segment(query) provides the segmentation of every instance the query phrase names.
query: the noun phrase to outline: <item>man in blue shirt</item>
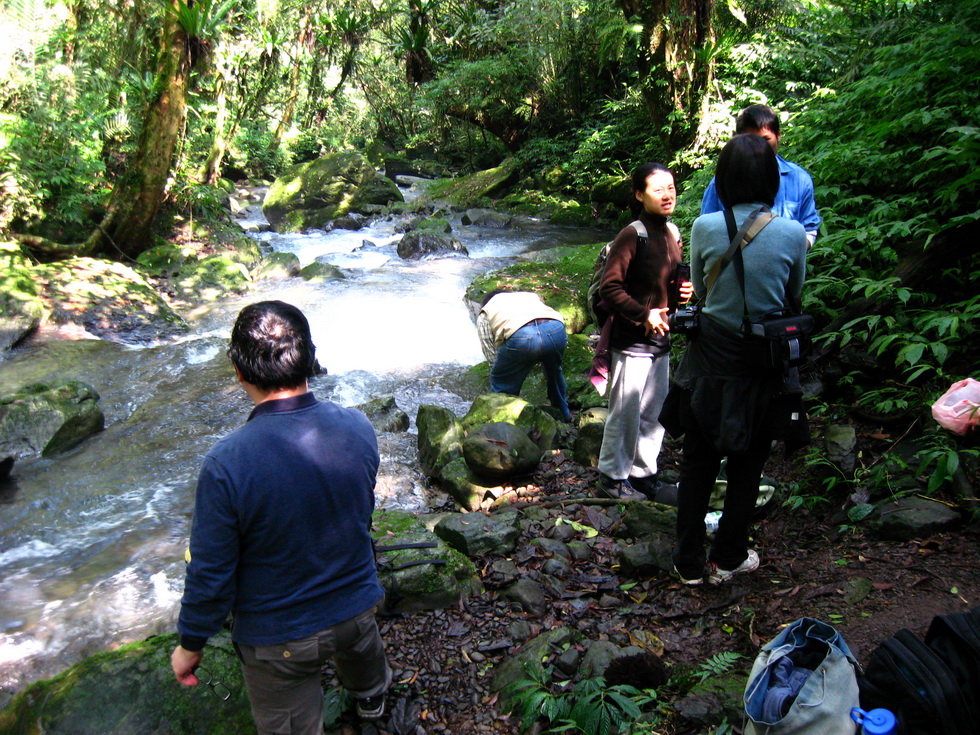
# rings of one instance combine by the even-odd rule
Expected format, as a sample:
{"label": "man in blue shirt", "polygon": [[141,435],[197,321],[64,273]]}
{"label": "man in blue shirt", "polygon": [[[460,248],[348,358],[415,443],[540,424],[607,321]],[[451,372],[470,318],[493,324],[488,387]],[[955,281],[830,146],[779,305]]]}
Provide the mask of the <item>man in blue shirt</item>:
{"label": "man in blue shirt", "polygon": [[[777,215],[798,221],[805,227],[809,247],[813,245],[821,221],[815,204],[813,182],[809,173],[801,167],[776,155],[780,176],[780,184],[772,211]],[[759,135],[767,140],[774,153],[778,153],[780,134],[779,118],[771,107],[757,104],[745,108],[736,119],[736,134],[748,133]],[[701,209],[701,215],[722,211],[724,207],[717,194],[715,182],[713,178],[704,192]]]}
{"label": "man in blue shirt", "polygon": [[318,369],[309,324],[300,309],[277,300],[245,306],[234,325],[228,352],[241,385],[255,406],[244,425],[214,445],[204,459],[198,482],[184,592],[178,623],[180,642],[172,654],[172,669],[181,685],[198,685],[196,673],[208,638],[218,633],[230,611],[233,617],[232,638],[241,660],[255,724],[260,735],[322,735],[321,666],[332,659],[341,682],[353,696],[361,719],[381,718],[390,674],[373,611],[384,594],[376,573],[370,530],[379,457],[376,436],[370,422],[360,412],[317,400],[308,389],[308,380]]}

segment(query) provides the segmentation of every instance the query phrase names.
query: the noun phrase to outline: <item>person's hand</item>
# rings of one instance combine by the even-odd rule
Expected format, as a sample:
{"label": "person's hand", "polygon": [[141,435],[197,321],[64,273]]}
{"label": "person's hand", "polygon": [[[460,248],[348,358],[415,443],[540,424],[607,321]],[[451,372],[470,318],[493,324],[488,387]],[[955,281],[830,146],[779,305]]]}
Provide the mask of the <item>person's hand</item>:
{"label": "person's hand", "polygon": [[171,658],[172,669],[179,683],[185,686],[193,686],[199,683],[194,671],[200,663],[202,658],[202,651],[189,651],[178,645],[173,652]]}
{"label": "person's hand", "polygon": [[660,309],[651,309],[648,315],[647,321],[644,326],[647,336],[665,336],[669,330],[667,319],[668,308],[662,308]]}
{"label": "person's hand", "polygon": [[693,284],[689,281],[684,281],[679,288],[679,295],[681,300],[685,303],[689,302],[694,294],[694,289]]}

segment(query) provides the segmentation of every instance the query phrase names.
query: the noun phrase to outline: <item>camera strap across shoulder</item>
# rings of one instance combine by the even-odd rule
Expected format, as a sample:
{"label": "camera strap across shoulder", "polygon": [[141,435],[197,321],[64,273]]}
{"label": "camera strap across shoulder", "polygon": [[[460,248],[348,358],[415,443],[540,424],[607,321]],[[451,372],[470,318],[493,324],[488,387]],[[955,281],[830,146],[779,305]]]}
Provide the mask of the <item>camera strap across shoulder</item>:
{"label": "camera strap across shoulder", "polygon": [[776,217],[767,206],[764,205],[751,213],[743,222],[740,228],[736,230],[734,218],[731,209],[725,209],[724,214],[729,234],[731,238],[731,244],[720,260],[716,262],[710,272],[706,281],[705,299],[722,271],[734,257],[736,252],[748,245],[756,235]]}

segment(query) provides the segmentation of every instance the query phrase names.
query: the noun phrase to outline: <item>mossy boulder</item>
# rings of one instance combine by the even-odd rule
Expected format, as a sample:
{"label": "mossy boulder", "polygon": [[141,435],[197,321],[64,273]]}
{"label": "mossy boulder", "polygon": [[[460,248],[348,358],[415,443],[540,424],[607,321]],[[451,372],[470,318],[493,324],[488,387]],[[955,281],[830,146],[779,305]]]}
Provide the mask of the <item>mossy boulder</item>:
{"label": "mossy boulder", "polygon": [[406,234],[397,244],[397,254],[402,258],[408,260],[415,260],[430,256],[444,256],[469,255],[466,247],[457,239],[429,230],[416,230]]}
{"label": "mossy boulder", "polygon": [[274,229],[280,232],[297,232],[326,227],[334,219],[352,212],[369,213],[372,205],[386,205],[390,202],[400,202],[405,199],[394,182],[377,172],[373,165],[361,154],[351,151],[344,151],[293,166],[270,186],[263,205],[263,212]]}
{"label": "mossy boulder", "polygon": [[50,320],[59,324],[77,324],[96,336],[114,339],[124,342],[143,342],[175,336],[187,332],[188,326],[141,274],[126,265],[113,261],[84,257],[72,258],[37,266],[31,271],[50,310]]}
{"label": "mossy boulder", "polygon": [[38,327],[45,313],[45,309],[32,270],[33,264],[17,243],[0,242],[0,350],[5,350],[18,342]]}
{"label": "mossy boulder", "polygon": [[54,385],[38,384],[29,385],[14,393],[0,397],[0,459],[12,457],[16,459],[40,455],[49,456],[77,444],[87,437],[102,430],[104,426],[104,415],[99,405],[100,396],[94,388],[80,381],[65,381]]}
{"label": "mossy boulder", "polygon": [[406,432],[410,425],[410,420],[407,414],[398,407],[393,396],[382,396],[355,407],[366,415],[376,432]]}
{"label": "mossy boulder", "polygon": [[137,262],[141,270],[153,276],[168,276],[176,274],[187,261],[195,258],[194,250],[190,247],[168,242],[163,242],[141,253],[137,258]]}
{"label": "mossy boulder", "polygon": [[447,408],[424,404],[419,406],[416,418],[420,466],[424,474],[431,477],[438,476],[443,468],[451,461],[462,458],[461,442],[464,437],[463,430],[454,414]]}
{"label": "mossy boulder", "polygon": [[539,465],[542,451],[529,437],[527,432],[513,424],[505,422],[493,422],[477,427],[468,433],[462,444],[463,455],[468,467],[478,476],[497,480],[529,474]]}
{"label": "mossy boulder", "polygon": [[506,160],[496,167],[453,179],[440,179],[432,183],[420,199],[424,202],[437,201],[445,201],[458,208],[464,208],[485,205],[490,196],[500,196],[504,194],[507,187],[516,181],[521,168],[515,158]]}
{"label": "mossy boulder", "polygon": [[[431,531],[417,515],[403,511],[375,511],[372,534],[376,544],[376,555],[379,578],[386,592],[384,609],[389,612],[407,612],[445,608],[454,605],[462,598],[482,589],[475,566],[467,557],[449,546]],[[386,551],[384,547],[404,544],[434,544],[428,548],[409,548]]]}
{"label": "mossy boulder", "polygon": [[299,275],[306,280],[315,283],[320,283],[328,281],[343,280],[347,278],[342,270],[336,266],[328,263],[316,261],[302,268]]}
{"label": "mossy boulder", "polygon": [[197,301],[212,301],[231,293],[243,292],[248,289],[252,280],[245,266],[225,254],[214,254],[199,260],[189,261],[183,265],[178,273],[172,280],[173,287],[181,298]]}
{"label": "mossy boulder", "polygon": [[302,269],[299,258],[295,253],[287,252],[272,252],[265,256],[259,264],[251,272],[251,278],[256,281],[282,279],[301,275]]}
{"label": "mossy boulder", "polygon": [[549,218],[552,223],[567,226],[586,226],[594,224],[593,214],[591,206],[574,200],[560,202],[552,211]]}
{"label": "mossy boulder", "polygon": [[211,639],[205,650],[203,665],[232,695],[223,703],[207,685],[184,687],[176,681],[170,666],[170,656],[177,643],[176,634],[159,636],[90,657],[53,678],[35,683],[14,697],[0,713],[0,733],[98,733],[102,735],[132,735],[136,733],[154,733],[158,735],[246,735],[256,732],[240,666],[229,636],[224,633]]}
{"label": "mossy boulder", "polygon": [[469,411],[461,420],[461,425],[466,433],[482,425],[497,422],[504,422],[512,424],[524,430],[528,437],[543,451],[551,449],[557,432],[557,422],[543,410],[518,397],[502,393],[489,393],[478,397],[474,400]]}

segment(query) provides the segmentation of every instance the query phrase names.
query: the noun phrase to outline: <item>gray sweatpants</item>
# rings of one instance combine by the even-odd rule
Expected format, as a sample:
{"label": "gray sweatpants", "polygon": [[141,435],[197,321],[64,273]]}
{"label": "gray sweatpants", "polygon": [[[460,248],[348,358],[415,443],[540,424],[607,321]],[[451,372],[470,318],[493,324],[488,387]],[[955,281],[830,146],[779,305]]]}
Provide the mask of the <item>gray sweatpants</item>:
{"label": "gray sweatpants", "polygon": [[332,659],[342,684],[357,699],[366,699],[385,692],[390,682],[391,675],[376,622],[374,607],[362,613],[301,640],[259,647],[236,643],[241,660],[253,716],[259,735],[323,735],[323,693],[321,685],[321,667]]}
{"label": "gray sweatpants", "polygon": [[658,473],[658,460],[664,437],[664,430],[658,419],[669,388],[669,356],[636,356],[613,350],[611,354],[609,393],[609,413],[605,426],[598,465],[600,472],[617,481],[631,477],[646,477]]}

